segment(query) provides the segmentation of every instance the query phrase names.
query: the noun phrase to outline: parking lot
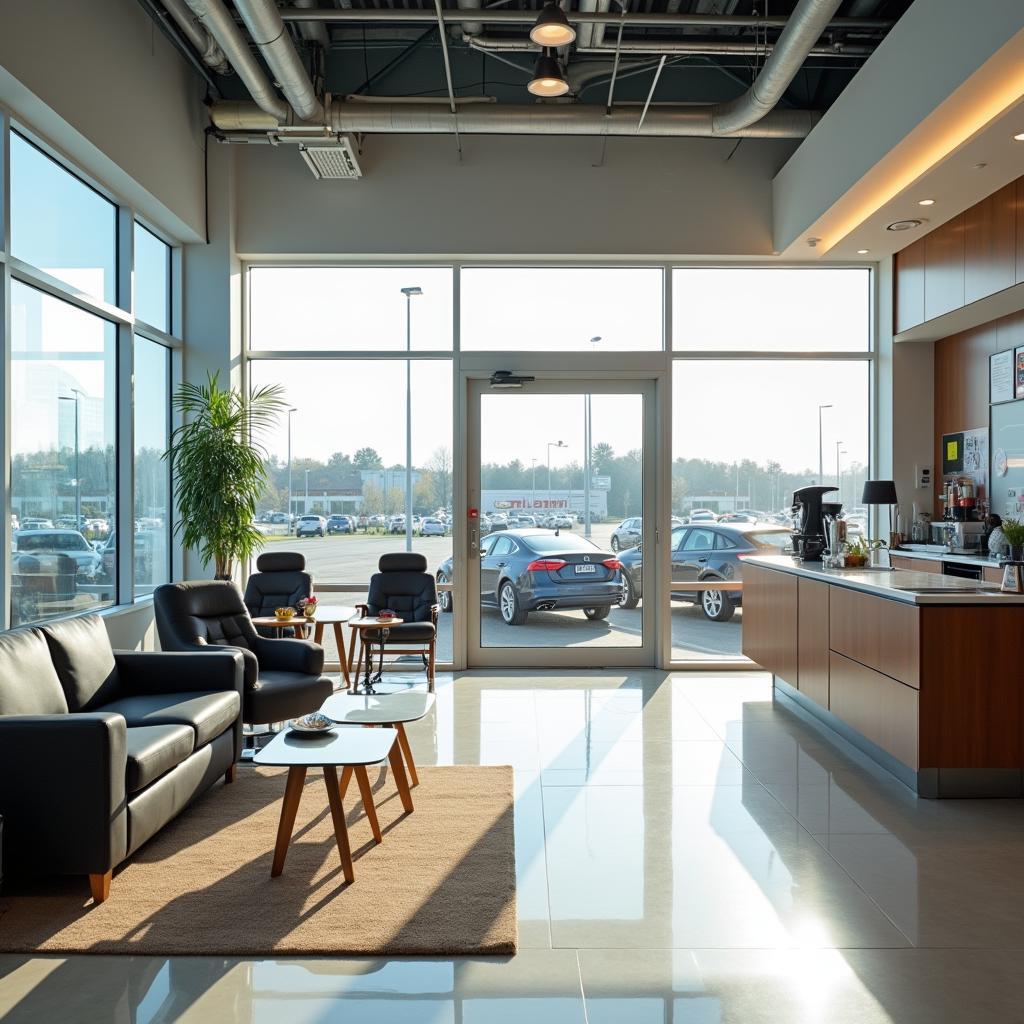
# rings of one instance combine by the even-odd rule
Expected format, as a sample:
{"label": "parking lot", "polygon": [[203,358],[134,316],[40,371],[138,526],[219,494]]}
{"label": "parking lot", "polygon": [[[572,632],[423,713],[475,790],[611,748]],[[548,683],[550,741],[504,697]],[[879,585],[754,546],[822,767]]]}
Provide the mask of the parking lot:
{"label": "parking lot", "polygon": [[[497,647],[639,647],[645,603],[634,609],[615,608],[606,620],[590,621],[579,611],[533,612],[524,626],[506,626],[496,609],[484,609],[482,617],[483,645]],[[381,554],[404,549],[404,535],[360,534],[319,538],[269,537],[266,550],[301,550],[317,583],[365,584],[376,570]],[[672,602],[672,645],[675,660],[701,660],[740,656],[742,609],[728,622],[709,621],[698,607],[684,603]],[[413,537],[414,549],[425,555],[431,572],[453,551],[451,537]],[[442,662],[452,659],[452,615],[441,614],[439,624],[438,657]],[[592,540],[610,552],[610,536],[615,524],[595,524]],[[325,603],[351,605],[366,599],[364,592],[324,596]],[[328,645],[329,656],[334,658],[333,638]]]}

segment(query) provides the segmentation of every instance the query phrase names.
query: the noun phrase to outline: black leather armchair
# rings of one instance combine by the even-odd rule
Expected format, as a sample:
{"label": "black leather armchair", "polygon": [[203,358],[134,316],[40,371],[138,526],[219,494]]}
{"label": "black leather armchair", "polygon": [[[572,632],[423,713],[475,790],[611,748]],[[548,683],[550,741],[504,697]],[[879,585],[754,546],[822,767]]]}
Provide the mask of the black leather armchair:
{"label": "black leather armchair", "polygon": [[231,780],[241,747],[242,658],[237,652],[210,650],[194,654],[161,654],[112,651],[103,621],[96,615],[0,633],[0,813],[4,820],[4,874],[39,873],[88,874],[95,900],[107,898],[113,868],[147,841],[192,800],[221,776]]}
{"label": "black leather armchair", "polygon": [[[427,570],[427,561],[424,555],[414,552],[401,552],[382,555],[378,563],[379,572],[371,577],[366,603],[355,606],[365,615],[374,616],[388,608],[403,620],[402,624],[391,627],[384,645],[386,651],[396,654],[420,654],[426,670],[429,690],[434,691],[436,642],[438,611],[436,584],[434,578]],[[383,635],[378,631],[368,630],[363,638],[369,645],[380,645]],[[365,644],[358,659],[371,656]],[[358,663],[354,677],[358,679],[360,667]]]}
{"label": "black leather armchair", "polygon": [[[313,595],[313,578],[305,569],[305,556],[296,552],[274,551],[261,553],[256,562],[257,572],[250,575],[242,599],[252,618],[273,615],[276,608],[286,606],[297,607],[299,601]],[[261,635],[271,637],[270,631],[258,630]]]}
{"label": "black leather armchair", "polygon": [[257,634],[238,588],[229,581],[195,581],[161,585],[154,593],[155,617],[161,648],[166,651],[200,652],[217,645],[238,648],[244,659],[243,721],[250,724],[266,724],[284,721],[319,709],[333,691],[332,681],[323,674],[324,652],[320,645],[301,639],[268,639]]}

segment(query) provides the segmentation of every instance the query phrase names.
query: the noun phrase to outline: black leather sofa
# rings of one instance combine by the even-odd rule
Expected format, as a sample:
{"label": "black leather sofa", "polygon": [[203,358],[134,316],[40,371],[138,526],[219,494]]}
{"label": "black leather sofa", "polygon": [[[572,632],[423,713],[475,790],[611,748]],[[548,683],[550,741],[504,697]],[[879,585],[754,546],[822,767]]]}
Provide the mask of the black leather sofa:
{"label": "black leather sofa", "polygon": [[89,875],[93,898],[99,902],[107,898],[113,868],[138,849],[194,799],[221,777],[231,782],[242,745],[241,712],[244,674],[241,654],[226,649],[187,654],[112,651],[104,623],[94,615],[0,633],[0,814],[4,820],[3,876],[43,873]]}

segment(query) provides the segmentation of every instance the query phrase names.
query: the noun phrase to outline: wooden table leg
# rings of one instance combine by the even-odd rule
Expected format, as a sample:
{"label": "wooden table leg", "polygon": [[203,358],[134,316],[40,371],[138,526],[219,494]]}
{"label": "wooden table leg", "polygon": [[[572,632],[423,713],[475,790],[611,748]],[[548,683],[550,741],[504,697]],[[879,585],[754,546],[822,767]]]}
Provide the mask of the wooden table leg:
{"label": "wooden table leg", "polygon": [[281,812],[271,872],[271,877],[277,877],[282,873],[303,789],[307,769],[302,766],[291,766],[289,770]]}
{"label": "wooden table leg", "polygon": [[348,833],[340,791],[340,786],[336,766],[328,765],[323,768],[328,797],[345,881],[350,883],[354,881],[354,870]]}
{"label": "wooden table leg", "polygon": [[351,680],[349,670],[350,666],[346,654],[342,624],[340,621],[333,624],[334,634],[341,667],[341,673],[346,689],[351,689]]}
{"label": "wooden table leg", "polygon": [[351,781],[353,774],[353,766],[345,766],[343,769],[340,782],[340,795],[342,799],[344,799]]}
{"label": "wooden table leg", "polygon": [[371,830],[375,840],[378,844],[382,842],[382,836],[373,800],[373,795],[366,767],[357,765],[354,769],[365,813],[371,826]]}
{"label": "wooden table leg", "polygon": [[408,814],[414,811],[413,803],[405,768],[397,740],[389,752],[388,757],[394,776],[403,807]]}
{"label": "wooden table leg", "polygon": [[350,667],[356,665],[352,677],[354,685],[358,685],[359,672],[362,656],[362,650],[360,644],[359,661],[354,663],[353,659],[355,654],[356,636],[360,631],[350,627],[349,654],[348,660]]}
{"label": "wooden table leg", "polygon": [[314,633],[314,642],[322,646],[322,642],[324,630],[324,623],[318,620],[315,622]]}
{"label": "wooden table leg", "polygon": [[403,723],[395,723],[395,727],[398,735],[398,742],[405,759],[405,762],[408,768],[409,778],[412,786],[418,786],[418,776],[412,753],[410,744]]}

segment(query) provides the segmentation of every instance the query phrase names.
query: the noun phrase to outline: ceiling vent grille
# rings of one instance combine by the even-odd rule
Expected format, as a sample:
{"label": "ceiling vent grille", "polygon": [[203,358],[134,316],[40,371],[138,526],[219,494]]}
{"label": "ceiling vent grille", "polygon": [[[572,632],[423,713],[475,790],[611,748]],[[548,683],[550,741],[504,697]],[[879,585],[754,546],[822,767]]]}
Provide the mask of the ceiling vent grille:
{"label": "ceiling vent grille", "polygon": [[357,161],[350,136],[341,136],[338,141],[327,145],[314,145],[300,144],[299,151],[304,161],[317,179],[357,179],[361,177],[361,170]]}

